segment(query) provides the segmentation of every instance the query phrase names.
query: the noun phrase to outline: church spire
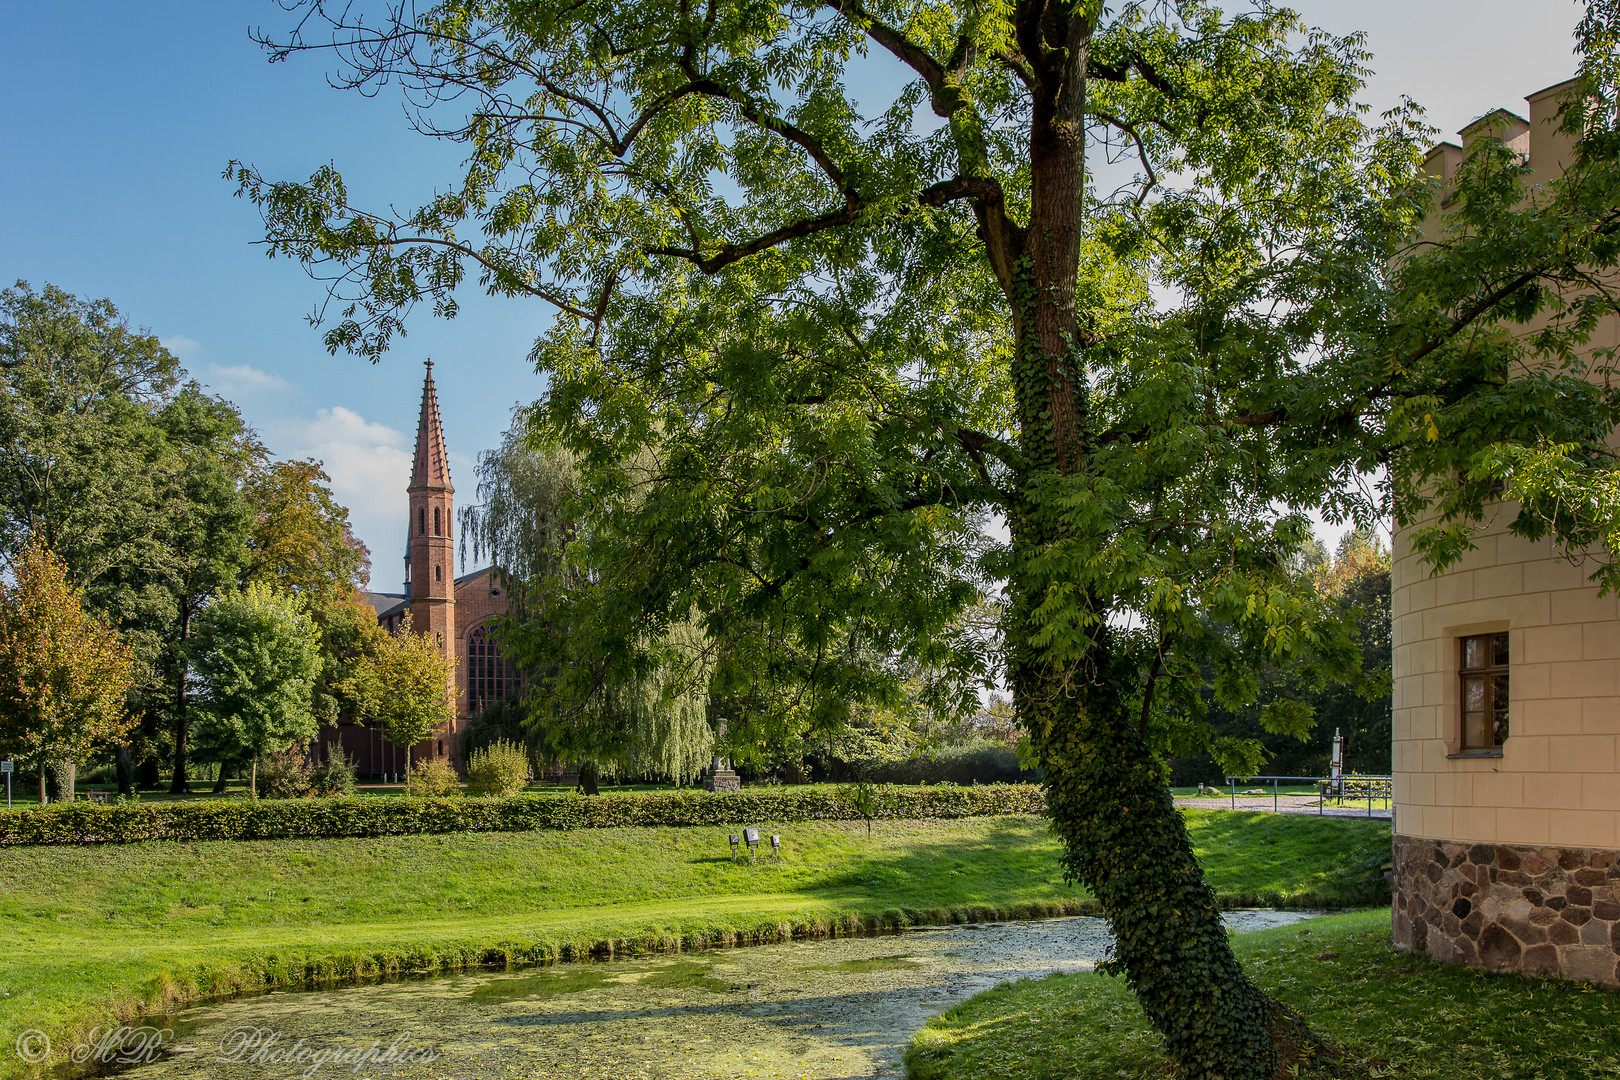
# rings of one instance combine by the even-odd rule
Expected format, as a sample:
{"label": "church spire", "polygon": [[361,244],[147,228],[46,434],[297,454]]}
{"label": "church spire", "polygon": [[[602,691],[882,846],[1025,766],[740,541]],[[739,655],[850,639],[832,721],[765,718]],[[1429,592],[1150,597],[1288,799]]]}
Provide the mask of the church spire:
{"label": "church spire", "polygon": [[440,489],[453,493],[447,453],[441,425],[435,387],[432,374],[433,362],[427,360],[415,453],[409,489],[427,488]]}
{"label": "church spire", "polygon": [[453,498],[447,452],[440,419],[430,360],[423,389],[415,458],[407,491],[410,523],[408,590],[413,629],[419,633],[435,635],[448,656],[455,657],[455,578]]}

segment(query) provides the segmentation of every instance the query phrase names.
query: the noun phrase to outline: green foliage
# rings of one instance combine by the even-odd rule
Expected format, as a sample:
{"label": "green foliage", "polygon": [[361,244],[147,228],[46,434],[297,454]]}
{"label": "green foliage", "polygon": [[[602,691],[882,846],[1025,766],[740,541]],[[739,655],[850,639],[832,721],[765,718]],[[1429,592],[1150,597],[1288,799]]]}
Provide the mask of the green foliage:
{"label": "green foliage", "polygon": [[[531,437],[531,414],[519,409],[499,448],[482,454],[479,461],[479,504],[463,509],[463,538],[471,540],[474,556],[491,556],[513,597],[511,613],[500,624],[503,654],[530,675],[525,696],[501,707],[521,712],[528,743],[554,757],[592,760],[612,774],[662,777],[686,784],[708,763],[715,739],[709,721],[714,644],[694,617],[676,618],[630,642],[603,648],[591,635],[578,633],[569,622],[579,610],[581,597],[600,593],[600,574],[570,561],[566,551],[579,532],[578,469],[572,456],[555,448],[536,448]],[[611,571],[616,575],[642,575],[647,568],[622,565]]]}
{"label": "green foliage", "polygon": [[355,761],[339,747],[334,758],[329,747],[325,756],[312,772],[310,782],[310,795],[317,797],[341,797],[353,795],[356,787]]}
{"label": "green foliage", "polygon": [[412,766],[406,782],[406,793],[413,796],[430,797],[460,796],[462,792],[460,777],[447,759],[435,756],[419,758]]}
{"label": "green foliage", "polygon": [[[319,726],[312,710],[312,689],[320,669],[319,640],[315,626],[296,598],[256,582],[240,592],[225,595],[201,612],[191,649],[195,670],[206,694],[201,712],[216,741],[240,747],[257,764],[258,757],[314,737]],[[258,787],[250,778],[250,791]]]}
{"label": "green foliage", "polygon": [[468,778],[467,795],[509,797],[520,794],[529,782],[530,768],[527,755],[519,744],[498,739],[485,748],[472,751],[468,757],[467,774]]}
{"label": "green foliage", "polygon": [[1039,775],[1021,765],[1015,746],[999,740],[980,738],[951,745],[919,751],[905,758],[874,766],[866,774],[873,782],[898,784],[943,783],[963,784],[1009,782],[1038,782]]}
{"label": "green foliage", "polygon": [[[245,801],[128,804],[17,810],[0,815],[0,846],[22,844],[131,843],[145,840],[260,839],[295,836],[377,836],[416,833],[505,831],[651,826],[733,825],[763,821],[864,821],[844,789],[754,788],[732,794],[688,791],[659,794],[609,794],[588,798],[545,796],[496,800],[367,798],[257,804]],[[884,819],[943,819],[1042,812],[1044,805],[1041,789],[1031,785],[988,785],[973,787],[874,788],[878,808],[873,817]]]}
{"label": "green foliage", "polygon": [[49,284],[39,293],[22,281],[0,293],[0,479],[0,558],[14,562],[32,537],[46,544],[70,566],[74,581],[101,602],[103,576],[118,565],[148,565],[163,558],[159,513],[161,477],[152,475],[150,445],[155,433],[150,411],[170,398],[182,375],[176,360],[151,334],[133,330],[109,300],[85,301]]}
{"label": "green foliage", "polygon": [[[1299,570],[1348,621],[1361,658],[1360,677],[1344,682],[1310,683],[1293,671],[1268,664],[1257,673],[1257,703],[1234,709],[1211,702],[1201,715],[1189,709],[1183,723],[1195,718],[1215,735],[1167,739],[1166,755],[1176,757],[1179,747],[1210,747],[1211,755],[1172,761],[1176,783],[1217,782],[1225,776],[1281,775],[1327,776],[1334,732],[1339,730],[1345,738],[1347,766],[1369,774],[1389,775],[1391,764],[1391,669],[1390,553],[1373,534],[1355,531],[1345,535],[1331,561],[1325,551],[1308,551],[1309,560]],[[1291,723],[1279,714],[1285,709],[1294,710]]]}

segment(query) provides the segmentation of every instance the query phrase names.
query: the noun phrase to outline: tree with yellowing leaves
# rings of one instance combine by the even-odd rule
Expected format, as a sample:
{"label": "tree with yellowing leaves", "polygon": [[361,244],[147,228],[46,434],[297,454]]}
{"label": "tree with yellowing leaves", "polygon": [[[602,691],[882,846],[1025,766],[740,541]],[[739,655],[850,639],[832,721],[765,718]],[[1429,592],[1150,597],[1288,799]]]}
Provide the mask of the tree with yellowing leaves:
{"label": "tree with yellowing leaves", "polygon": [[101,746],[116,742],[134,725],[125,703],[137,668],[133,652],[105,619],[84,610],[82,592],[68,583],[66,565],[37,539],[26,548],[15,565],[16,581],[10,588],[0,581],[0,749],[38,771],[40,803],[45,803],[45,768],[48,760],[82,759]]}

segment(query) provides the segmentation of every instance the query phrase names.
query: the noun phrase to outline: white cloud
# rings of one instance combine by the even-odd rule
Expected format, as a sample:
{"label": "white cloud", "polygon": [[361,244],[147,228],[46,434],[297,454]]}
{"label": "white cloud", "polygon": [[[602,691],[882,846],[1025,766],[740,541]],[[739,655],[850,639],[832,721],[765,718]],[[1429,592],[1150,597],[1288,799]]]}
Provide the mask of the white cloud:
{"label": "white cloud", "polygon": [[313,420],[287,420],[271,425],[268,434],[281,455],[292,458],[315,458],[323,461],[336,500],[349,509],[352,530],[371,550],[374,588],[395,593],[402,587],[407,508],[406,490],[413,457],[405,433],[385,425],[368,421],[354,411],[340,406],[318,410]]}
{"label": "white cloud", "polygon": [[160,338],[160,344],[181,359],[185,359],[199,352],[202,348],[201,342],[182,335],[168,335]]}
{"label": "white cloud", "polygon": [[207,374],[209,385],[226,395],[248,391],[272,391],[285,389],[290,385],[278,376],[245,364],[226,367],[210,364]]}

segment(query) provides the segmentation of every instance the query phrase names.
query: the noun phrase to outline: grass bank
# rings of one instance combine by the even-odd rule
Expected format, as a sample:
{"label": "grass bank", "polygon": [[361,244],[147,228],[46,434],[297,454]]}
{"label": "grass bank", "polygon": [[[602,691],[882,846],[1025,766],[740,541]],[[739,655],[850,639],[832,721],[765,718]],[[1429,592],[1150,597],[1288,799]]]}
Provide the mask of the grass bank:
{"label": "grass bank", "polygon": [[[1330,1080],[1472,1080],[1483,1076],[1511,1080],[1590,1080],[1620,1076],[1620,994],[1580,984],[1476,972],[1394,950],[1387,910],[1334,915],[1302,926],[1242,935],[1234,943],[1247,971],[1270,993],[1304,1014],[1319,1033],[1347,1053],[1343,1063],[1322,1062],[1300,1076]],[[999,1080],[1108,1077],[1112,1080],[1159,1080],[1170,1067],[1123,980],[1086,973],[1008,984],[972,998],[929,1023],[916,1037],[906,1057],[911,1080],[966,1080],[994,1075]]]}
{"label": "grass bank", "polygon": [[[9,1049],[22,1029],[44,1029],[62,1046],[87,1027],[204,997],[409,972],[840,933],[908,924],[1038,916],[1085,910],[1087,900],[1059,878],[1057,845],[1041,817],[1009,817],[873,824],[821,821],[777,827],[784,837],[781,863],[732,864],[724,828],[617,828],[572,832],[485,833],[7,849],[0,875],[0,1050]],[[1367,903],[1388,852],[1388,828],[1381,823],[1200,811],[1188,813],[1189,827],[1216,891],[1228,905]],[[21,1067],[8,1053],[0,1072]]]}

